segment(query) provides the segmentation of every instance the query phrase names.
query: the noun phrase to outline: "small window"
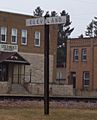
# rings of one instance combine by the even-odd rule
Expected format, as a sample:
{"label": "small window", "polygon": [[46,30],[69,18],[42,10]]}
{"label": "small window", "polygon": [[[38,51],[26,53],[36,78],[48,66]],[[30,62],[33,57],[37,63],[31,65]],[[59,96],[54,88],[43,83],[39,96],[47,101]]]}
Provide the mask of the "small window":
{"label": "small window", "polygon": [[90,81],[90,73],[88,72],[83,72],[83,84],[84,88],[85,88],[89,87]]}
{"label": "small window", "polygon": [[74,49],[74,61],[78,61],[78,49]]}
{"label": "small window", "polygon": [[59,80],[63,79],[63,77],[61,72],[57,72],[57,77],[56,75],[57,78],[55,79]]}
{"label": "small window", "polygon": [[1,27],[1,42],[6,42],[7,36],[7,28],[5,27]]}
{"label": "small window", "polygon": [[16,28],[12,28],[12,43],[17,43],[17,29]]}
{"label": "small window", "polygon": [[21,43],[23,45],[27,45],[27,30],[22,30],[22,34]]}
{"label": "small window", "polygon": [[87,51],[85,47],[83,50],[82,48],[82,61],[86,61],[87,59]]}
{"label": "small window", "polygon": [[35,32],[35,38],[34,45],[36,46],[40,46],[40,32]]}

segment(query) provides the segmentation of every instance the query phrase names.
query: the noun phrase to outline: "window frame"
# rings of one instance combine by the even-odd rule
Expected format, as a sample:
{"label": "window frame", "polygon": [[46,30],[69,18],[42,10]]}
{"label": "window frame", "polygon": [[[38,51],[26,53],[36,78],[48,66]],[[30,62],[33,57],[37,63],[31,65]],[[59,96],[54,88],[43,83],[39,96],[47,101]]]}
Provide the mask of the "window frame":
{"label": "window frame", "polygon": [[[88,71],[84,71],[83,74],[83,87],[85,88],[89,88],[90,84],[90,72]],[[88,77],[86,77],[86,75],[88,72]],[[86,84],[87,82],[88,80],[88,84]]]}
{"label": "window frame", "polygon": [[[27,30],[26,29],[23,29],[21,30],[21,43],[22,45],[27,45]],[[23,38],[25,38],[25,43],[23,42]],[[25,34],[26,33],[26,34]],[[25,35],[24,35],[25,34]]]}
{"label": "window frame", "polygon": [[[12,28],[11,34],[11,43],[17,43],[17,33],[17,29],[16,28]],[[12,37],[15,37],[15,42],[12,40],[13,38]],[[16,31],[16,33],[14,36],[14,31],[12,30],[16,30],[15,33]]]}
{"label": "window frame", "polygon": [[61,71],[57,71],[57,74],[56,79],[59,80],[63,79],[63,75]]}
{"label": "window frame", "polygon": [[[1,35],[1,42],[6,43],[7,37],[7,27],[3,27],[3,25],[0,30],[2,31],[0,31]],[[4,39],[6,40],[2,40],[2,35],[4,35]]]}
{"label": "window frame", "polygon": [[[34,41],[34,46],[39,47],[40,47],[40,32],[38,31],[35,32]],[[36,41],[37,39],[39,44],[36,44]],[[37,34],[38,32],[38,36],[37,38]]]}
{"label": "window frame", "polygon": [[88,49],[84,48],[82,50],[82,60],[83,62],[87,61],[87,50]]}
{"label": "window frame", "polygon": [[[78,62],[79,57],[79,53],[78,49],[74,49],[73,52],[73,58],[74,62]],[[77,57],[77,58],[76,59],[76,57]]]}

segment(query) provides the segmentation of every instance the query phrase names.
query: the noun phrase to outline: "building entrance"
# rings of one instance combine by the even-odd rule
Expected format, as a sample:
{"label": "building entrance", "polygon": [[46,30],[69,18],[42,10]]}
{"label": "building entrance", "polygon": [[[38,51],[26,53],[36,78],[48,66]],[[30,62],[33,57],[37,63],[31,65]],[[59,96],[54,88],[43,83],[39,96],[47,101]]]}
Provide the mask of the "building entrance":
{"label": "building entrance", "polygon": [[76,72],[71,72],[71,83],[73,86],[73,88],[76,88]]}
{"label": "building entrance", "polygon": [[31,64],[22,57],[22,56],[15,52],[1,52],[0,55],[0,81],[7,81],[11,84],[22,84],[24,79],[23,79],[25,76],[25,65],[29,65]]}
{"label": "building entrance", "polygon": [[8,78],[11,84],[22,84],[25,76],[25,66],[20,64],[9,64],[8,71]]}

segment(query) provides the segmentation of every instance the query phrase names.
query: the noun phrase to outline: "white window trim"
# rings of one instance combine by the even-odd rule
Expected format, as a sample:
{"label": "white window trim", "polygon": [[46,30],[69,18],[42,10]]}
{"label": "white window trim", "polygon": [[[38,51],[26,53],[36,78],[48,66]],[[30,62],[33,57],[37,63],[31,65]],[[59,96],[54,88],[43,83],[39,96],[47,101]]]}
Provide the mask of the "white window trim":
{"label": "white window trim", "polygon": [[[85,47],[83,50],[82,48],[82,61],[87,61],[87,51]],[[86,59],[84,59],[84,57],[85,55]]]}
{"label": "white window trim", "polygon": [[[40,47],[40,32],[36,31],[35,34],[34,42],[34,46],[39,47]],[[38,37],[39,41],[39,44],[35,44],[35,40],[38,39],[36,37],[36,33],[39,33],[39,39]]]}
{"label": "white window trim", "polygon": [[13,35],[11,30],[11,44],[12,43],[17,43],[17,29],[16,28],[12,28],[12,30],[15,29],[16,29],[16,42],[14,42],[12,41],[12,37]]}
{"label": "white window trim", "polygon": [[90,78],[91,77],[87,78],[85,77],[86,73],[89,73],[89,77],[90,75],[91,74],[88,72],[83,72],[83,81],[84,79],[83,83],[84,87],[89,87],[89,85],[86,85],[85,82],[86,81],[88,80],[90,83]]}
{"label": "white window trim", "polygon": [[[1,42],[6,43],[7,37],[7,27],[0,27],[2,28],[0,29],[5,28],[5,32],[4,33],[5,37],[5,41],[2,41],[2,38],[1,41]],[[1,35],[2,35],[2,34],[1,33]]]}
{"label": "white window trim", "polygon": [[[75,62],[79,60],[77,59],[75,59],[77,55],[79,57],[78,53],[78,49],[74,49],[74,54],[73,52],[74,56],[74,60]],[[77,51],[77,52],[76,53],[76,51]]]}
{"label": "white window trim", "polygon": [[[21,44],[23,45],[27,45],[27,30],[26,29],[22,29],[21,32]],[[26,37],[25,35],[26,41],[24,44],[22,41],[22,32],[25,31],[26,31]]]}

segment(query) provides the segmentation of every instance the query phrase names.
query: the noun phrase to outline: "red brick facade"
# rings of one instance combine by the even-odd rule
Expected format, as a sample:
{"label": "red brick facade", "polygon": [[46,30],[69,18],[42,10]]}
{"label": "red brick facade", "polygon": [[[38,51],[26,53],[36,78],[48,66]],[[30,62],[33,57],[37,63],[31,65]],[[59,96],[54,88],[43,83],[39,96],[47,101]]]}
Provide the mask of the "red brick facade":
{"label": "red brick facade", "polygon": [[74,89],[81,91],[87,90],[90,91],[96,91],[97,89],[97,38],[78,38],[74,39],[68,40],[67,45],[67,73],[66,77],[67,75],[67,80],[68,84],[73,84]]}
{"label": "red brick facade", "polygon": [[[6,12],[0,11],[0,56],[2,52],[15,52],[14,51],[18,54],[14,54],[14,56],[9,56],[0,61],[0,71],[1,69],[0,77],[0,81],[2,82],[7,81],[8,85],[15,83],[16,84],[25,84],[23,83],[27,80],[33,83],[38,82],[43,84],[44,78],[44,27],[43,25],[35,26],[26,26],[26,19],[30,19],[34,16],[15,13]],[[50,58],[50,80],[52,83],[55,79],[56,81],[56,57],[57,39],[57,25],[50,25],[49,28],[49,42],[50,46],[49,50]],[[25,63],[26,61],[27,60],[30,64],[29,66],[25,66],[27,63],[23,65],[23,61]],[[11,59],[11,64],[9,61],[7,64],[7,62],[10,57]],[[18,65],[17,57],[20,60]],[[16,59],[12,61],[12,58],[15,57]],[[22,59],[22,65],[20,62]],[[8,55],[7,53],[3,56]],[[3,76],[3,71],[5,75]],[[7,76],[6,79],[4,76]],[[5,61],[6,63],[6,64],[4,63]],[[9,51],[6,50],[8,49]],[[36,34],[36,38],[35,36]],[[38,42],[37,40],[38,38]]]}

